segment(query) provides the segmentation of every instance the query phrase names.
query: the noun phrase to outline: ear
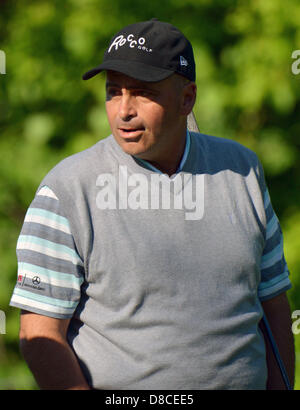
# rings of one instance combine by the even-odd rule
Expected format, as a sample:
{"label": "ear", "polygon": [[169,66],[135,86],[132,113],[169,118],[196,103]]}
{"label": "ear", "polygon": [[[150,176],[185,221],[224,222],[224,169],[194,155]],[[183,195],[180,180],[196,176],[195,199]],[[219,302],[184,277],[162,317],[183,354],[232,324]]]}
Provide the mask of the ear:
{"label": "ear", "polygon": [[184,86],[182,98],[182,102],[181,111],[182,115],[187,116],[192,110],[195,103],[196,97],[197,87],[195,83],[194,82],[190,82],[184,85]]}

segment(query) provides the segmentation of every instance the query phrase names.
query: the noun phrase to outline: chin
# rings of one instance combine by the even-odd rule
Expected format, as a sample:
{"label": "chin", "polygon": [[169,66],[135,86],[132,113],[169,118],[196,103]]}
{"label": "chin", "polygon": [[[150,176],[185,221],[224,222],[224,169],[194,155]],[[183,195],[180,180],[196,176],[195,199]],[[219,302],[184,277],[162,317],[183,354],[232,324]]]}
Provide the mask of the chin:
{"label": "chin", "polygon": [[141,155],[146,151],[145,147],[140,138],[136,138],[125,140],[122,138],[115,137],[116,140],[119,145],[125,153],[139,157],[139,155]]}
{"label": "chin", "polygon": [[132,141],[129,142],[125,141],[121,141],[117,140],[118,143],[124,152],[130,155],[136,156],[138,157],[143,154],[145,150],[143,146],[138,142]]}

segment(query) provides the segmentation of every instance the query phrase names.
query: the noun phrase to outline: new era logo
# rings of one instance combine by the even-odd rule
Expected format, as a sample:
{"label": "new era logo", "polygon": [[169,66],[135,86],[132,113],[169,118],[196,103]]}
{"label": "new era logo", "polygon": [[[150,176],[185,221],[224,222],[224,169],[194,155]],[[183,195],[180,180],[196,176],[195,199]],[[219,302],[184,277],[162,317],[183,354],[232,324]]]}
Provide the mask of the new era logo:
{"label": "new era logo", "polygon": [[183,66],[188,66],[188,61],[182,56],[180,56],[180,65]]}

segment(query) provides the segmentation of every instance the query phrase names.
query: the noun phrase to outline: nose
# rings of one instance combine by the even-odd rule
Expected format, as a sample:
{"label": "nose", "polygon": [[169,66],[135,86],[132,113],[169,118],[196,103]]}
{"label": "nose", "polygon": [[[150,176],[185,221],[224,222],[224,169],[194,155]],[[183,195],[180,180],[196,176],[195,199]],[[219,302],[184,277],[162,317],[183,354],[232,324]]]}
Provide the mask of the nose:
{"label": "nose", "polygon": [[134,97],[128,93],[123,91],[122,94],[120,101],[119,110],[119,117],[124,121],[128,121],[137,115],[137,111],[135,105]]}

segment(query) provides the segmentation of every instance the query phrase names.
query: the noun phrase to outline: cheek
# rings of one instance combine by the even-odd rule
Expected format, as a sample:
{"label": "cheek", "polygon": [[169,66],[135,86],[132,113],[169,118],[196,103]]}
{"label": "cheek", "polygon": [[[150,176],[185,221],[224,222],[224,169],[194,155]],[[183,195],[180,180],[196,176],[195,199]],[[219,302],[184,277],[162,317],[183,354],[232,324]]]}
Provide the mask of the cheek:
{"label": "cheek", "polygon": [[113,128],[114,120],[116,117],[117,112],[114,105],[110,102],[106,102],[106,112],[108,121],[111,127],[112,128]]}
{"label": "cheek", "polygon": [[142,114],[141,112],[141,116],[143,116],[144,122],[146,125],[146,127],[154,133],[159,131],[164,128],[164,126],[166,119],[166,113],[164,109],[159,105],[151,105],[153,106],[146,109]]}

